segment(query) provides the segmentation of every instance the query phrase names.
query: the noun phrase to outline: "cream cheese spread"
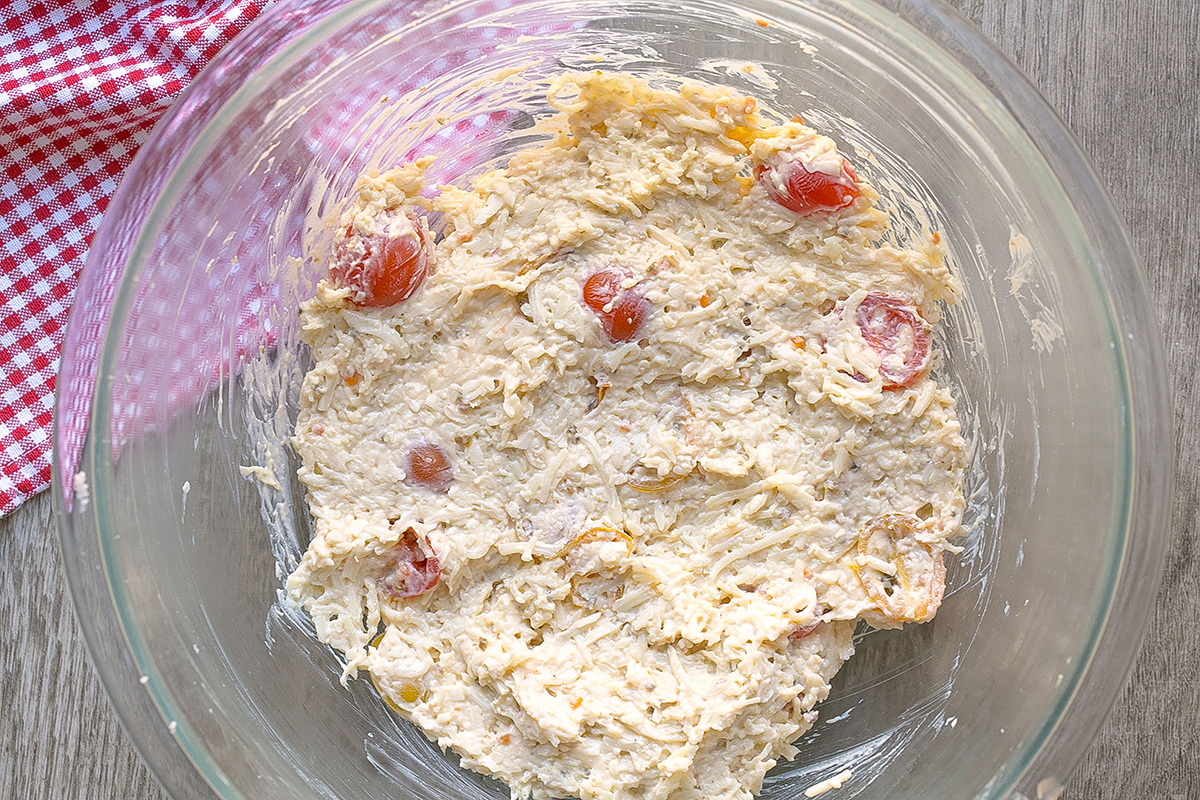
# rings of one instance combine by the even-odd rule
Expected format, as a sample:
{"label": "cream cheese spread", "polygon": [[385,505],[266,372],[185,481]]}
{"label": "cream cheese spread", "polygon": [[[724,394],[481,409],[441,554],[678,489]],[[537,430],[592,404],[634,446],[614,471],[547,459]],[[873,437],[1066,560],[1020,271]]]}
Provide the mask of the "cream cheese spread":
{"label": "cream cheese spread", "polygon": [[856,621],[888,628],[933,617],[945,587],[943,555],[961,526],[965,454],[952,396],[931,377],[931,336],[941,301],[954,302],[958,287],[937,234],[909,249],[881,244],[888,218],[832,141],[796,121],[776,123],[751,99],[724,88],[687,83],[659,89],[629,75],[563,74],[548,89],[559,133],[464,187],[422,185],[426,160],[362,177],[325,258],[331,274],[302,309],[302,331],[315,363],[304,382],[294,440],[316,533],[287,588],[311,615],[320,639],[345,654],[345,679],[365,669],[384,699],[469,767],[504,780],[517,798],[750,798],[777,760],[790,757],[851,647]]}

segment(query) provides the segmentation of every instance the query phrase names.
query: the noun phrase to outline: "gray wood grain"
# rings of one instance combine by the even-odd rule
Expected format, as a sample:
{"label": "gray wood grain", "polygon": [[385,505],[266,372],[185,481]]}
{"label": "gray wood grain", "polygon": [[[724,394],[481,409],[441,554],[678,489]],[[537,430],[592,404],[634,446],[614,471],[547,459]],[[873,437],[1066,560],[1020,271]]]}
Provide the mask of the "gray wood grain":
{"label": "gray wood grain", "polygon": [[[1129,684],[1060,800],[1200,799],[1200,628],[1200,565],[1196,557],[1197,518],[1200,511],[1200,401],[1197,373],[1200,368],[1200,163],[1200,3],[1184,0],[1125,2],[1085,0],[950,0],[1024,69],[1081,139],[1124,214],[1157,304],[1175,382],[1178,479],[1171,550],[1152,622]],[[0,522],[0,798],[116,798],[162,800],[165,796],[122,731],[94,674],[66,593],[46,493]]]}
{"label": "gray wood grain", "polygon": [[49,492],[43,492],[0,523],[0,797],[13,800],[128,798],[132,800],[165,800],[165,795],[136,752],[121,727],[94,672],[71,605],[59,559]]}

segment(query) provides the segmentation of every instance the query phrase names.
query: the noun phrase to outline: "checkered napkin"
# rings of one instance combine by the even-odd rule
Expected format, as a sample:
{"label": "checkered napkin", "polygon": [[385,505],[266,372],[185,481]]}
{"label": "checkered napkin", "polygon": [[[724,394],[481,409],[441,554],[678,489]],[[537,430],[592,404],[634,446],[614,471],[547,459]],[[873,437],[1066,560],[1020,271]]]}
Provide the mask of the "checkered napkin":
{"label": "checkered napkin", "polygon": [[7,514],[50,483],[50,441],[55,382],[66,319],[89,244],[121,176],[163,112],[212,57],[273,0],[42,0],[0,0],[0,381],[0,515]]}

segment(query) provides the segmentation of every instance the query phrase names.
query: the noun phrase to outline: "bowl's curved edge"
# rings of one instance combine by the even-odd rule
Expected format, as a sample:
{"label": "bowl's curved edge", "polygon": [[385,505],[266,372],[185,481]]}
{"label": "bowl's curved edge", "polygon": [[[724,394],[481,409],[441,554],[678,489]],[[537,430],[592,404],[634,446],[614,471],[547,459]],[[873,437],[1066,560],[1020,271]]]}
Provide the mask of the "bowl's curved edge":
{"label": "bowl's curved edge", "polygon": [[[158,176],[147,183],[123,181],[109,204],[101,226],[92,239],[65,333],[54,410],[51,492],[60,553],[72,605],[95,671],[128,737],[172,800],[220,800],[212,782],[221,783],[220,775],[206,775],[186,752],[155,698],[153,676],[143,675],[133,657],[108,581],[100,539],[102,510],[91,495],[96,470],[106,470],[95,449],[108,444],[109,432],[97,430],[94,409],[100,364],[112,336],[109,324],[112,312],[128,289],[127,258],[137,241],[146,215],[121,213],[127,209],[150,208],[178,164],[229,100],[244,88],[242,82],[221,77],[231,63],[268,59],[289,47],[297,37],[338,6],[330,0],[305,0],[269,6],[208,64],[167,110],[124,173]],[[364,0],[361,11],[385,0]]]}

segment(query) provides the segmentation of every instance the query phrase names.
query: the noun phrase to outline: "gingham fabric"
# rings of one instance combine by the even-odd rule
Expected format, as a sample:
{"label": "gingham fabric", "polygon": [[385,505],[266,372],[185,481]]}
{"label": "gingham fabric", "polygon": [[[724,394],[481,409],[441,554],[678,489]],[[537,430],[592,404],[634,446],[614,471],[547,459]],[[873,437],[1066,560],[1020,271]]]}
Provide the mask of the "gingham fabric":
{"label": "gingham fabric", "polygon": [[190,0],[186,2],[82,0],[0,0],[0,315],[0,515],[7,514],[50,482],[50,443],[54,388],[64,327],[87,248],[122,174],[164,111],[212,57],[266,7],[272,0]]}

